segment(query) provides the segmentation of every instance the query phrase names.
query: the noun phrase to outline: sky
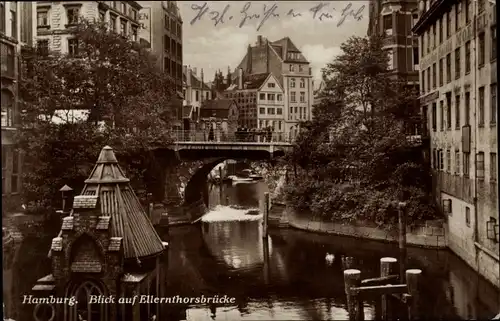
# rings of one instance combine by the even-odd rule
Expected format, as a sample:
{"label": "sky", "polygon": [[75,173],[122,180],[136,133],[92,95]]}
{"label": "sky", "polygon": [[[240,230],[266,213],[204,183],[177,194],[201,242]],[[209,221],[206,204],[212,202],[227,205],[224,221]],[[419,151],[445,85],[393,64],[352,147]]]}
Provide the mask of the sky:
{"label": "sky", "polygon": [[[184,64],[198,69],[198,75],[203,67],[206,82],[213,80],[214,74],[218,69],[222,70],[225,76],[229,65],[234,70],[245,55],[248,44],[254,45],[257,40],[257,36],[261,35],[272,41],[288,36],[309,61],[315,79],[321,79],[321,69],[340,52],[340,45],[351,36],[366,36],[368,25],[368,1],[256,1],[252,2],[238,1],[177,1],[183,20],[183,44]],[[252,19],[255,14],[261,16]],[[268,18],[263,21],[265,17],[265,10]]]}

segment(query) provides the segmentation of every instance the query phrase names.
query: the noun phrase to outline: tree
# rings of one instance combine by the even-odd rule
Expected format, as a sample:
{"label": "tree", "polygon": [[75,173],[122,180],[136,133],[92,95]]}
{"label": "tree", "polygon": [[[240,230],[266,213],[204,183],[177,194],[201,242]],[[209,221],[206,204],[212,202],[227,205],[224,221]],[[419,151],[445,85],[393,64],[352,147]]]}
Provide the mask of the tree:
{"label": "tree", "polygon": [[420,150],[410,143],[405,132],[405,123],[414,121],[419,110],[414,109],[417,93],[406,85],[405,79],[398,79],[388,71],[388,56],[382,48],[382,37],[353,37],[341,45],[342,53],[324,68],[323,77],[326,85],[322,93],[323,101],[314,111],[314,119],[305,125],[294,146],[293,152],[288,155],[290,162],[300,167],[298,178],[288,187],[288,200],[301,209],[307,208],[317,214],[331,214],[335,220],[367,219],[381,224],[393,222],[397,218],[393,205],[402,198],[410,202],[410,216],[414,221],[434,214],[430,198],[425,191],[430,178],[420,158]]}
{"label": "tree", "polygon": [[[150,152],[155,148],[171,143],[170,124],[179,102],[172,79],[157,69],[156,59],[148,50],[127,38],[109,31],[105,24],[83,21],[73,31],[73,36],[78,42],[71,55],[52,53],[44,55],[35,48],[29,48],[23,52],[23,76],[19,86],[22,99],[21,127],[17,137],[24,156],[24,198],[26,202],[36,202],[47,207],[60,197],[57,190],[66,183],[77,190],[88,175],[102,147],[108,145],[113,147],[133,184],[143,190],[146,183],[146,171],[152,159]],[[77,116],[86,112],[87,117]]]}

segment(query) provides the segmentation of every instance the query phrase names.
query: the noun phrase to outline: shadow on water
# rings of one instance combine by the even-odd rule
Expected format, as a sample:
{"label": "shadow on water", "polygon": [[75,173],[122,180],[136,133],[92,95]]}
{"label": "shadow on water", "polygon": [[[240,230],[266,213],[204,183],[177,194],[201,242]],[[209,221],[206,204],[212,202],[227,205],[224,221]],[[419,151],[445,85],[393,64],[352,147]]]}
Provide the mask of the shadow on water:
{"label": "shadow on water", "polygon": [[[343,237],[310,233],[291,229],[271,229],[268,241],[263,240],[260,221],[245,221],[241,222],[216,222],[170,228],[170,241],[167,296],[196,297],[203,295],[210,297],[214,295],[236,297],[236,303],[227,305],[199,304],[168,306],[171,313],[167,320],[343,320],[347,318],[341,261],[342,255],[354,256],[364,278],[379,276],[379,258],[386,256],[398,257],[397,245]],[[480,277],[459,258],[447,251],[428,250],[419,248],[408,248],[408,267],[423,269],[422,303],[423,319],[491,319],[500,309],[500,292]],[[57,233],[48,231],[40,238],[25,238],[18,247],[20,255],[16,255],[10,270],[4,270],[4,281],[9,275],[13,281],[8,284],[4,283],[4,300],[16,321],[32,321],[31,315],[26,315],[21,303],[22,295],[29,293],[36,280],[50,272],[50,261],[46,258],[51,239]],[[224,209],[217,200],[229,200],[229,204],[252,208],[261,204],[265,186],[260,183],[222,187],[212,188],[210,195],[211,207],[224,214]],[[365,305],[366,320],[375,319],[375,301],[367,301]],[[325,260],[326,253],[330,254],[331,260]],[[397,316],[401,309],[395,309]]]}

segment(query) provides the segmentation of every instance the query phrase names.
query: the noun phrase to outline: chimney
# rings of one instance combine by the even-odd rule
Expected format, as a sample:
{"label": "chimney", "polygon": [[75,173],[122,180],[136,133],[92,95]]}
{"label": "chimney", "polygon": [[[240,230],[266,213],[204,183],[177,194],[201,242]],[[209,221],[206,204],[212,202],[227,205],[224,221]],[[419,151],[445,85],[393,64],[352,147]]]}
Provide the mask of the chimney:
{"label": "chimney", "polygon": [[247,67],[246,65],[247,70],[246,70],[248,74],[251,74],[252,72],[252,49],[250,45],[248,45],[247,52]]}
{"label": "chimney", "polygon": [[203,103],[203,100],[205,95],[204,90],[204,77],[203,68],[201,68],[201,81],[200,96],[201,94],[200,105],[204,104]]}
{"label": "chimney", "polygon": [[192,73],[193,72],[196,77],[197,75],[197,67],[193,67]]}
{"label": "chimney", "polygon": [[183,65],[183,74],[187,76],[187,65]]}
{"label": "chimney", "polygon": [[309,75],[312,75],[312,69],[313,68],[309,67]]}
{"label": "chimney", "polygon": [[191,79],[192,71],[190,67],[185,68],[187,69],[186,76],[186,85],[187,87],[191,87]]}
{"label": "chimney", "polygon": [[257,45],[260,46],[262,45],[262,35],[258,35],[257,38]]}
{"label": "chimney", "polygon": [[270,71],[270,54],[269,50],[270,52],[269,46],[270,48],[268,40],[266,38],[266,59],[265,57],[266,61],[266,73],[269,73]]}
{"label": "chimney", "polygon": [[231,86],[231,71],[229,66],[228,65],[227,78],[227,86]]}
{"label": "chimney", "polygon": [[238,70],[238,89],[243,89],[243,70],[244,69],[240,68]]}

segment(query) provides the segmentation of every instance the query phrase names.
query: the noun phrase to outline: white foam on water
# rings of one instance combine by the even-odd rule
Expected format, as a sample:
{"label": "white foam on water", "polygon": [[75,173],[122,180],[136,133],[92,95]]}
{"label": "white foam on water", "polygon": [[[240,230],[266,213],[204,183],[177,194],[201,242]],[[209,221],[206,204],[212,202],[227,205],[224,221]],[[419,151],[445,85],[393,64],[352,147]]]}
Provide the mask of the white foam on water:
{"label": "white foam on water", "polygon": [[201,222],[219,222],[242,221],[255,221],[263,218],[262,213],[255,215],[245,215],[248,211],[253,210],[258,210],[257,208],[253,209],[237,209],[226,206],[218,205],[217,207],[206,214],[202,217]]}

